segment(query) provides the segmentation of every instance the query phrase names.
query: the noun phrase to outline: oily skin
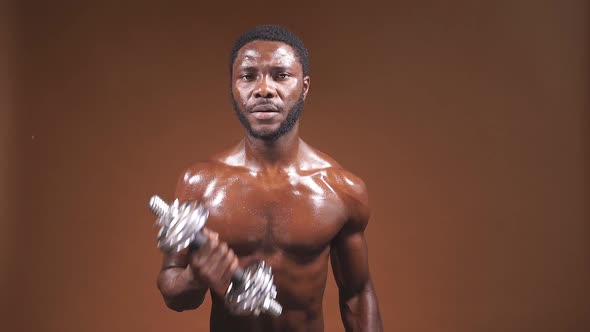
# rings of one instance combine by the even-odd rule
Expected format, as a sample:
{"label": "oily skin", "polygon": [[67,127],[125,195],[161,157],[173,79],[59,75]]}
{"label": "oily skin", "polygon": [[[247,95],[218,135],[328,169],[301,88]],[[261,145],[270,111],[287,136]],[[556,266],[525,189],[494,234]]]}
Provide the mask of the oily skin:
{"label": "oily skin", "polygon": [[[376,296],[371,282],[364,231],[370,216],[366,188],[362,180],[344,169],[334,160],[305,143],[298,136],[298,120],[286,134],[275,135],[301,98],[305,101],[310,85],[309,77],[303,77],[300,63],[291,47],[281,42],[255,41],[245,45],[239,52],[233,66],[232,81],[232,95],[242,118],[250,129],[237,145],[185,170],[179,180],[175,196],[181,201],[198,200],[210,210],[205,232],[210,241],[198,250],[164,255],[163,265],[158,277],[158,286],[168,307],[178,312],[199,307],[209,289],[212,298],[211,331],[323,331],[322,299],[330,260],[339,290],[342,319],[347,331],[382,331],[381,320]],[[264,315],[256,317],[230,315],[224,305],[223,295],[238,264],[243,267],[257,260],[263,260],[272,266],[278,293],[277,301],[284,307],[280,317]],[[272,110],[272,114],[255,114]]]}
{"label": "oily skin", "polygon": [[239,119],[246,128],[250,137],[262,139],[266,141],[274,140],[291,130],[295,124],[301,110],[309,88],[310,79],[296,74],[301,72],[301,66],[291,47],[282,43],[262,44],[255,42],[256,48],[248,47],[243,48],[236,59],[232,73],[232,102]]}

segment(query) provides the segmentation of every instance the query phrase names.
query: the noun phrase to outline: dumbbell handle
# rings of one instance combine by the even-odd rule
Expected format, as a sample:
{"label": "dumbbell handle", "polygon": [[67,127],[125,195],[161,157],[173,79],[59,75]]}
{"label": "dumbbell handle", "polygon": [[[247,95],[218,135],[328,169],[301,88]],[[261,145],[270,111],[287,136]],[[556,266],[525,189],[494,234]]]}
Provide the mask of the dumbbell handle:
{"label": "dumbbell handle", "polygon": [[[282,307],[275,299],[276,295],[275,286],[271,285],[272,288],[264,290],[272,293],[266,293],[265,298],[260,298],[254,293],[247,296],[254,296],[253,301],[258,301],[263,300],[263,302],[257,302],[256,305],[258,306],[254,312],[256,316],[260,312],[266,312],[274,316],[279,316],[282,311]],[[197,221],[198,224],[194,224],[193,232],[191,242],[187,243],[189,246],[189,250],[197,250],[207,243],[208,239],[201,231],[204,224]],[[153,213],[157,215],[160,218],[170,213],[170,206],[160,198],[157,196],[152,196],[149,201],[149,206]],[[245,273],[251,273],[250,268],[247,268],[248,272],[238,266],[231,278],[233,290],[237,289],[245,285],[244,282]],[[272,281],[272,274],[269,279],[265,278],[261,280],[263,283]],[[165,229],[166,225],[160,225],[163,227],[159,231],[166,233]],[[177,201],[175,201],[173,205],[177,205]],[[239,303],[240,294],[237,299]],[[175,249],[182,248],[177,246]],[[267,272],[270,273],[270,267]],[[270,296],[268,295],[274,293],[275,294]],[[196,216],[199,218],[203,216]],[[262,289],[258,289],[260,292]],[[226,300],[228,295],[226,294]]]}
{"label": "dumbbell handle", "polygon": [[[160,217],[169,213],[170,207],[164,200],[157,196],[152,196],[149,201],[149,206],[153,213]],[[206,236],[199,230],[194,234],[194,238],[190,245],[190,249],[197,250],[205,244],[208,240]],[[239,285],[241,284],[243,280],[244,270],[239,267],[234,273],[231,278],[231,280],[234,284]]]}
{"label": "dumbbell handle", "polygon": [[[190,246],[190,249],[198,250],[201,247],[208,241],[208,238],[200,231],[195,234],[193,241]],[[238,265],[238,267],[231,277],[231,281],[236,285],[238,285],[242,283],[244,274],[244,270],[240,267]]]}
{"label": "dumbbell handle", "polygon": [[[282,312],[282,308],[280,304],[275,300],[273,295],[273,298],[269,299],[267,303],[266,312],[274,316],[279,316]],[[190,249],[197,250],[205,244],[209,239],[199,230],[194,236],[193,240],[189,248]],[[231,278],[234,287],[239,288],[244,281],[244,277],[245,271],[239,266],[233,274]]]}

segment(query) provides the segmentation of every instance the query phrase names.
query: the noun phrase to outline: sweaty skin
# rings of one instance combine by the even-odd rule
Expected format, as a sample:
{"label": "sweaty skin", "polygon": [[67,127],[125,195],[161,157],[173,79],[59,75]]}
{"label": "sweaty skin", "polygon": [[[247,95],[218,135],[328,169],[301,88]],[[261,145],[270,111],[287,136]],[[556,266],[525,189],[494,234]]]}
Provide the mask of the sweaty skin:
{"label": "sweaty skin", "polygon": [[[366,188],[362,180],[344,169],[334,160],[310,146],[298,138],[298,121],[292,129],[274,141],[248,135],[235,146],[189,168],[181,175],[175,196],[181,201],[198,200],[209,209],[206,234],[209,238],[208,244],[196,251],[166,254],[158,278],[158,285],[167,305],[177,311],[198,308],[209,288],[212,300],[210,331],[323,331],[322,302],[330,260],[339,290],[342,318],[346,331],[382,331],[381,320],[376,296],[370,278],[364,231],[370,216]],[[291,47],[281,42],[257,41],[245,44],[234,63],[232,78],[232,94],[251,127],[260,137],[277,130],[291,108],[302,95],[304,100],[309,89],[309,77],[305,77]],[[225,308],[223,297],[231,275],[239,263],[243,267],[257,260],[263,260],[272,267],[279,300],[284,312],[278,317],[263,315],[256,317],[231,315]],[[278,111],[272,114],[257,115],[253,113],[261,99],[270,100]]]}

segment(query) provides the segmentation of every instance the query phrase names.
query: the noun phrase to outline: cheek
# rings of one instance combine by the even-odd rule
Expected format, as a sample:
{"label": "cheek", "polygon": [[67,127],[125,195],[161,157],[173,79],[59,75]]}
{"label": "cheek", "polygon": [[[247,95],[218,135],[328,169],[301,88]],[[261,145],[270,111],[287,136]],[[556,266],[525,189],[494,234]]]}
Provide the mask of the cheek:
{"label": "cheek", "polygon": [[289,93],[288,95],[288,99],[296,102],[299,98],[302,92],[303,92],[303,87],[301,83],[300,85],[300,81],[296,81],[291,84],[288,89]]}
{"label": "cheek", "polygon": [[248,97],[248,92],[245,88],[240,86],[237,84],[235,84],[232,89],[232,94],[235,101],[241,104],[245,104]]}
{"label": "cheek", "polygon": [[298,84],[297,80],[292,80],[288,82],[281,82],[281,84],[277,86],[276,91],[279,99],[286,104],[290,103],[292,99],[296,99],[300,90],[299,84]]}

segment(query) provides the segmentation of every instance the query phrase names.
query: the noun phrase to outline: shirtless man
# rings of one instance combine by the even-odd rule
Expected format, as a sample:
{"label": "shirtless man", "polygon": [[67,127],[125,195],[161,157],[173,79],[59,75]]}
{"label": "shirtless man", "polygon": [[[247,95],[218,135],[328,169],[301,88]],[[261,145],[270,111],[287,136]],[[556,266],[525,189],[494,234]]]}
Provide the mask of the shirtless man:
{"label": "shirtless man", "polygon": [[[209,217],[204,232],[209,241],[200,249],[165,255],[157,283],[168,307],[177,311],[199,308],[208,289],[212,299],[210,331],[323,331],[322,300],[326,282],[329,256],[339,290],[340,311],[346,331],[382,331],[382,325],[376,296],[369,273],[366,242],[364,232],[370,215],[366,189],[362,180],[344,169],[334,160],[305,143],[298,137],[299,117],[310,86],[306,48],[295,35],[280,26],[258,26],[237,39],[230,57],[231,89],[234,109],[247,132],[246,137],[233,147],[189,168],[181,175],[176,193],[180,202],[195,200],[202,202],[209,210]],[[280,317],[263,316],[233,316],[225,307],[224,298],[232,274],[239,265],[243,267],[257,260],[263,260],[272,267],[278,294],[277,300],[284,308]]]}

